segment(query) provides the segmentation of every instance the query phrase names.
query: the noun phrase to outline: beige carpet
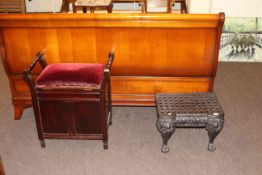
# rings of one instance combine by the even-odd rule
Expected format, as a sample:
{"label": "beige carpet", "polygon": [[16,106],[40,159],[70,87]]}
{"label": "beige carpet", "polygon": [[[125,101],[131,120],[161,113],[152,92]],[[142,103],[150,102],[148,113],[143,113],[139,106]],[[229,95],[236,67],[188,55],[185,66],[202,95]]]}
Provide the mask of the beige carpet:
{"label": "beige carpet", "polygon": [[113,107],[113,124],[110,128],[109,135],[109,150],[103,150],[102,141],[47,140],[46,141],[46,148],[41,149],[37,136],[32,108],[27,109],[24,113],[22,119],[18,121],[13,120],[13,114],[7,78],[4,73],[2,65],[0,67],[0,140],[0,152],[4,166],[7,175],[111,175],[162,175],[166,174],[191,175],[262,175],[262,104],[262,64],[256,63],[220,63],[215,84],[215,91],[226,114],[225,119],[226,119],[224,128],[215,141],[217,149],[214,153],[207,151],[208,138],[205,129],[177,129],[169,143],[170,148],[170,152],[166,154],[160,152],[161,144],[161,137],[155,126],[156,120],[156,110],[152,107]]}

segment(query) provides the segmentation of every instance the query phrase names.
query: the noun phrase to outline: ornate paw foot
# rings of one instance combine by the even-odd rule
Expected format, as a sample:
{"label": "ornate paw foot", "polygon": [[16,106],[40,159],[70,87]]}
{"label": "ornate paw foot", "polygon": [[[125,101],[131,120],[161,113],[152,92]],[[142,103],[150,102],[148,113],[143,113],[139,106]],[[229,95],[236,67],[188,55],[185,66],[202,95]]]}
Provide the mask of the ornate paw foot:
{"label": "ornate paw foot", "polygon": [[165,153],[169,152],[169,148],[168,145],[162,145],[162,147],[161,152]]}
{"label": "ornate paw foot", "polygon": [[44,148],[45,148],[45,141],[44,140],[40,140],[41,147]]}
{"label": "ornate paw foot", "polygon": [[167,144],[168,142],[168,141],[174,132],[175,130],[175,120],[171,118],[159,118],[157,121],[157,128],[161,134],[163,142],[162,149],[160,150],[164,153],[165,153],[169,152],[169,148]]}
{"label": "ornate paw foot", "polygon": [[211,115],[209,116],[208,117],[208,121],[206,127],[207,132],[208,130],[209,141],[208,150],[210,151],[214,151],[216,148],[213,143],[214,143],[214,141],[217,136],[221,131],[223,127],[224,122],[224,118],[223,116]]}
{"label": "ornate paw foot", "polygon": [[208,150],[212,152],[216,149],[215,145],[213,143],[209,143],[208,146]]}

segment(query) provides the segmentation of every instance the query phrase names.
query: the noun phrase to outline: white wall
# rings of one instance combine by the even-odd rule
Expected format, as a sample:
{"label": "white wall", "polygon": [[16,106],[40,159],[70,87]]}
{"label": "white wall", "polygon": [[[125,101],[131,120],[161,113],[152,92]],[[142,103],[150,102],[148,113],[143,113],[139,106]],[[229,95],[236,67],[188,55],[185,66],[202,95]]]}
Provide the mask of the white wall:
{"label": "white wall", "polygon": [[188,12],[191,13],[204,14],[202,13],[206,14],[204,13],[210,13],[211,9],[210,8],[210,0],[187,0]]}
{"label": "white wall", "polygon": [[26,5],[26,11],[29,12],[53,12],[53,3],[51,2],[55,1],[54,2],[55,11],[58,12],[60,11],[62,0],[30,0],[32,1],[27,0],[25,1]]}
{"label": "white wall", "polygon": [[262,0],[210,0],[211,2],[211,11],[212,13],[225,12],[226,16],[229,17],[262,17]]}
{"label": "white wall", "polygon": [[226,16],[229,17],[262,17],[262,0],[187,0],[188,7],[189,13],[214,13],[225,12]]}

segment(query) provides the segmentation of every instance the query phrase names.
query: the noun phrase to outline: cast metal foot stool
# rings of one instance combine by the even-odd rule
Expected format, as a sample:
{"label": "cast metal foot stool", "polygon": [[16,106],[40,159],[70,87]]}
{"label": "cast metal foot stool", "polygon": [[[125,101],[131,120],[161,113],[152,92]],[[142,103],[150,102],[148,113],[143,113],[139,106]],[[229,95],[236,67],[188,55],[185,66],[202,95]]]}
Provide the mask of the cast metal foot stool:
{"label": "cast metal foot stool", "polygon": [[223,127],[224,121],[224,113],[219,103],[217,98],[214,93],[210,92],[205,93],[202,92],[198,93],[171,94],[156,94],[157,118],[157,128],[161,134],[163,141],[162,152],[167,153],[169,150],[168,144],[167,146],[168,141],[174,132],[176,128],[204,128],[207,130],[209,138],[208,150],[213,151],[216,149],[213,143],[217,135],[219,134]]}

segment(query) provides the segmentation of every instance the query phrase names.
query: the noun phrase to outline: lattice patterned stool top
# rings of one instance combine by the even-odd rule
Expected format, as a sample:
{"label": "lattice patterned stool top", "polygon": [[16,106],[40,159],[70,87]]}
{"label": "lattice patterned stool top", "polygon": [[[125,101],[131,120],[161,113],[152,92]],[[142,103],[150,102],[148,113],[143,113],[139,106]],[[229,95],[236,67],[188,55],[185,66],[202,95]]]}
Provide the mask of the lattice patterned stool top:
{"label": "lattice patterned stool top", "polygon": [[184,115],[189,114],[189,115],[193,114],[197,114],[201,115],[211,114],[218,115],[223,114],[223,111],[221,107],[218,102],[217,98],[214,93],[210,92],[205,93],[201,92],[197,93],[193,93],[175,94],[156,94],[156,101],[159,117],[175,117],[179,115],[180,114]]}

